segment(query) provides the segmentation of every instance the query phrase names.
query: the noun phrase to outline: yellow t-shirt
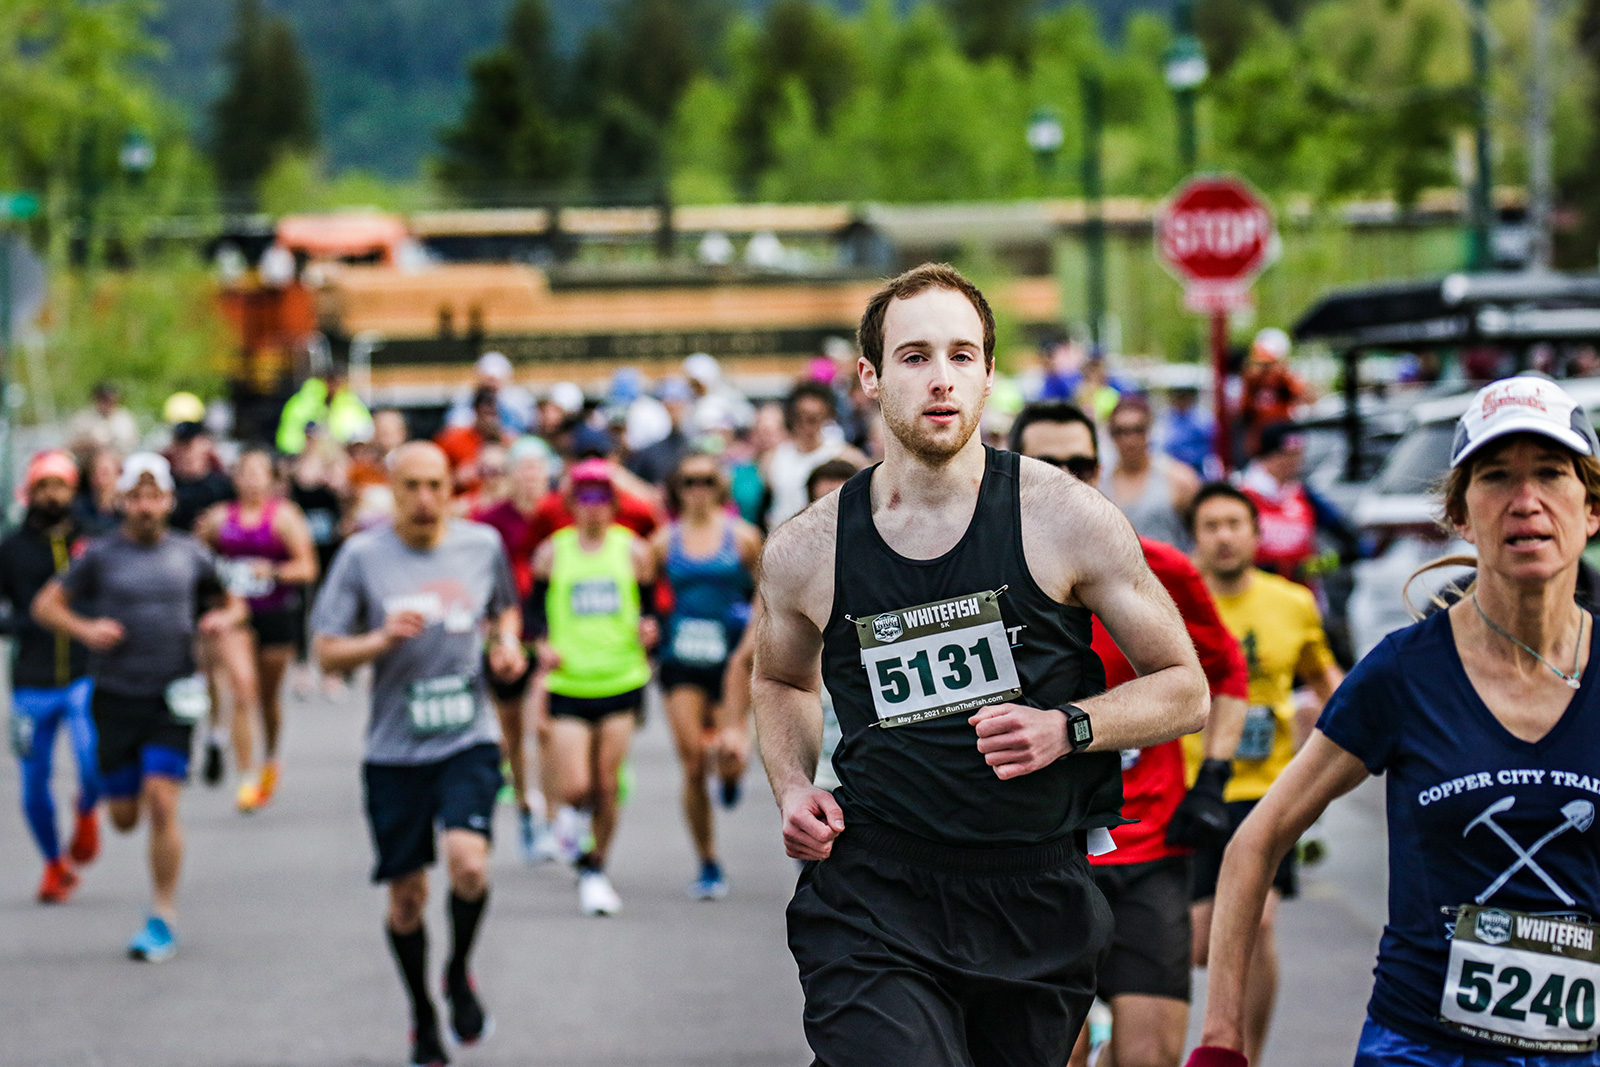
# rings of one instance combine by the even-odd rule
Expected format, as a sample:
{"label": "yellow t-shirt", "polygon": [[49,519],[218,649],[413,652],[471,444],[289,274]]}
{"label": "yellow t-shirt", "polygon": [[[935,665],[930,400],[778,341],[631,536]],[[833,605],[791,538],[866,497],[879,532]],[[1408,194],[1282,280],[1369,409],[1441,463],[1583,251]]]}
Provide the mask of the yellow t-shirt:
{"label": "yellow t-shirt", "polygon": [[[1281,577],[1253,570],[1244,592],[1233,596],[1215,595],[1215,602],[1222,621],[1239,641],[1249,668],[1249,708],[1232,775],[1224,795],[1227,801],[1259,800],[1290,761],[1296,749],[1294,675],[1317,673],[1334,663],[1311,590]],[[1204,753],[1200,734],[1191,734],[1182,739],[1191,782]]]}

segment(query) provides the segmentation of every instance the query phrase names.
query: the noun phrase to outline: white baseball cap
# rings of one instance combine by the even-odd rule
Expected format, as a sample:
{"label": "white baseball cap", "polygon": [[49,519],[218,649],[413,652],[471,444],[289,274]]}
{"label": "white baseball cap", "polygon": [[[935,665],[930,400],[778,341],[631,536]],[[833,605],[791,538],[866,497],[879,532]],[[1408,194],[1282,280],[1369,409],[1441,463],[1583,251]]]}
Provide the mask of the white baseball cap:
{"label": "white baseball cap", "polygon": [[503,353],[496,351],[491,351],[482,355],[476,362],[476,371],[479,377],[491,379],[502,382],[509,382],[513,376],[513,368],[509,360]]}
{"label": "white baseball cap", "polygon": [[1497,438],[1516,433],[1533,433],[1552,439],[1582,456],[1600,455],[1600,442],[1584,408],[1554,381],[1536,373],[1526,373],[1492,383],[1480,390],[1458,422],[1452,445],[1451,464],[1453,469],[1485,444]]}
{"label": "white baseball cap", "polygon": [[551,388],[548,397],[550,402],[567,414],[575,414],[584,407],[584,395],[582,389],[574,383],[567,381],[555,383]]}
{"label": "white baseball cap", "polygon": [[721,368],[715,357],[703,352],[695,352],[684,360],[682,367],[684,373],[689,379],[707,387],[717,384],[721,377]]}
{"label": "white baseball cap", "polygon": [[163,456],[152,452],[140,452],[128,456],[123,462],[116,486],[118,492],[126,493],[136,488],[143,477],[150,476],[159,488],[166,492],[172,492],[175,487],[169,463]]}

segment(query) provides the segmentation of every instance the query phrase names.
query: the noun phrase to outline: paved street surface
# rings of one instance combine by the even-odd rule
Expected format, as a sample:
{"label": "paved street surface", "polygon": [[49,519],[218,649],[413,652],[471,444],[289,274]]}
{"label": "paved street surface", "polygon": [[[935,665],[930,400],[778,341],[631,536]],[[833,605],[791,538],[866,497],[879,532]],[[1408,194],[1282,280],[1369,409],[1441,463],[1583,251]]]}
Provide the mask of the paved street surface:
{"label": "paved street surface", "polygon": [[[361,813],[358,768],[363,711],[356,699],[291,701],[283,788],[272,807],[248,818],[232,810],[232,790],[191,786],[183,802],[188,838],[176,959],[160,967],[130,962],[122,951],[146,904],[143,837],[112,837],[69,906],[48,909],[32,902],[39,867],[18,811],[16,762],[0,758],[0,1065],[106,1065],[110,1067],[347,1067],[402,1064],[408,1046],[402,994],[381,932],[382,893],[366,882],[371,856]],[[497,857],[492,901],[475,961],[481,989],[500,1026],[492,1042],[456,1055],[457,1064],[550,1067],[800,1067],[810,1061],[800,1026],[801,997],[783,935],[783,908],[792,887],[793,865],[781,855],[776,814],[763,781],[751,779],[743,806],[719,819],[734,893],[722,903],[695,903],[683,893],[694,866],[677,809],[677,774],[664,722],[654,713],[635,750],[636,788],[625,812],[611,872],[626,907],[615,919],[580,918],[572,874],[552,865],[530,871],[504,846]],[[1343,1067],[1351,1062],[1383,912],[1382,793],[1370,785],[1327,818],[1334,856],[1307,880],[1305,897],[1282,910],[1283,995],[1267,1061],[1297,1067]],[[442,968],[448,938],[438,892],[430,907],[431,969]],[[509,847],[514,820],[503,810],[497,829]]]}

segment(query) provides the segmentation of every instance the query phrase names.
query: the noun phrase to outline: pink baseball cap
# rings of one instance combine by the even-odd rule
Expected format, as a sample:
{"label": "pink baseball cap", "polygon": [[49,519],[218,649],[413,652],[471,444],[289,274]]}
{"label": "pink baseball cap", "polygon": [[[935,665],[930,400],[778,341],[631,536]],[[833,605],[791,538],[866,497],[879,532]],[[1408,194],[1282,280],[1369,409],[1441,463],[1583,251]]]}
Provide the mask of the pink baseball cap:
{"label": "pink baseball cap", "polygon": [[571,468],[570,479],[575,486],[581,483],[600,483],[610,486],[614,483],[611,465],[607,460],[598,457],[581,461]]}
{"label": "pink baseball cap", "polygon": [[35,455],[30,462],[24,478],[24,490],[30,492],[36,483],[47,478],[59,478],[71,488],[76,488],[79,481],[79,473],[76,463],[67,453],[58,450],[42,451]]}

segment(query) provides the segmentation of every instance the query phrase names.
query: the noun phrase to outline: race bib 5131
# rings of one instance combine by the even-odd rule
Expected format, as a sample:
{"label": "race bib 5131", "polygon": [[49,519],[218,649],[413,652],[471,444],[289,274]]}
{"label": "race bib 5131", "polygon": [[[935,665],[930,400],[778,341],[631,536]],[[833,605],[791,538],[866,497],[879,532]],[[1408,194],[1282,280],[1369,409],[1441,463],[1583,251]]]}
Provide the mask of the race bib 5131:
{"label": "race bib 5131", "polygon": [[982,706],[1009,701],[1021,695],[1020,683],[998,600],[999,592],[987,591],[878,614],[855,621],[879,726],[893,727],[941,716],[974,711]]}

